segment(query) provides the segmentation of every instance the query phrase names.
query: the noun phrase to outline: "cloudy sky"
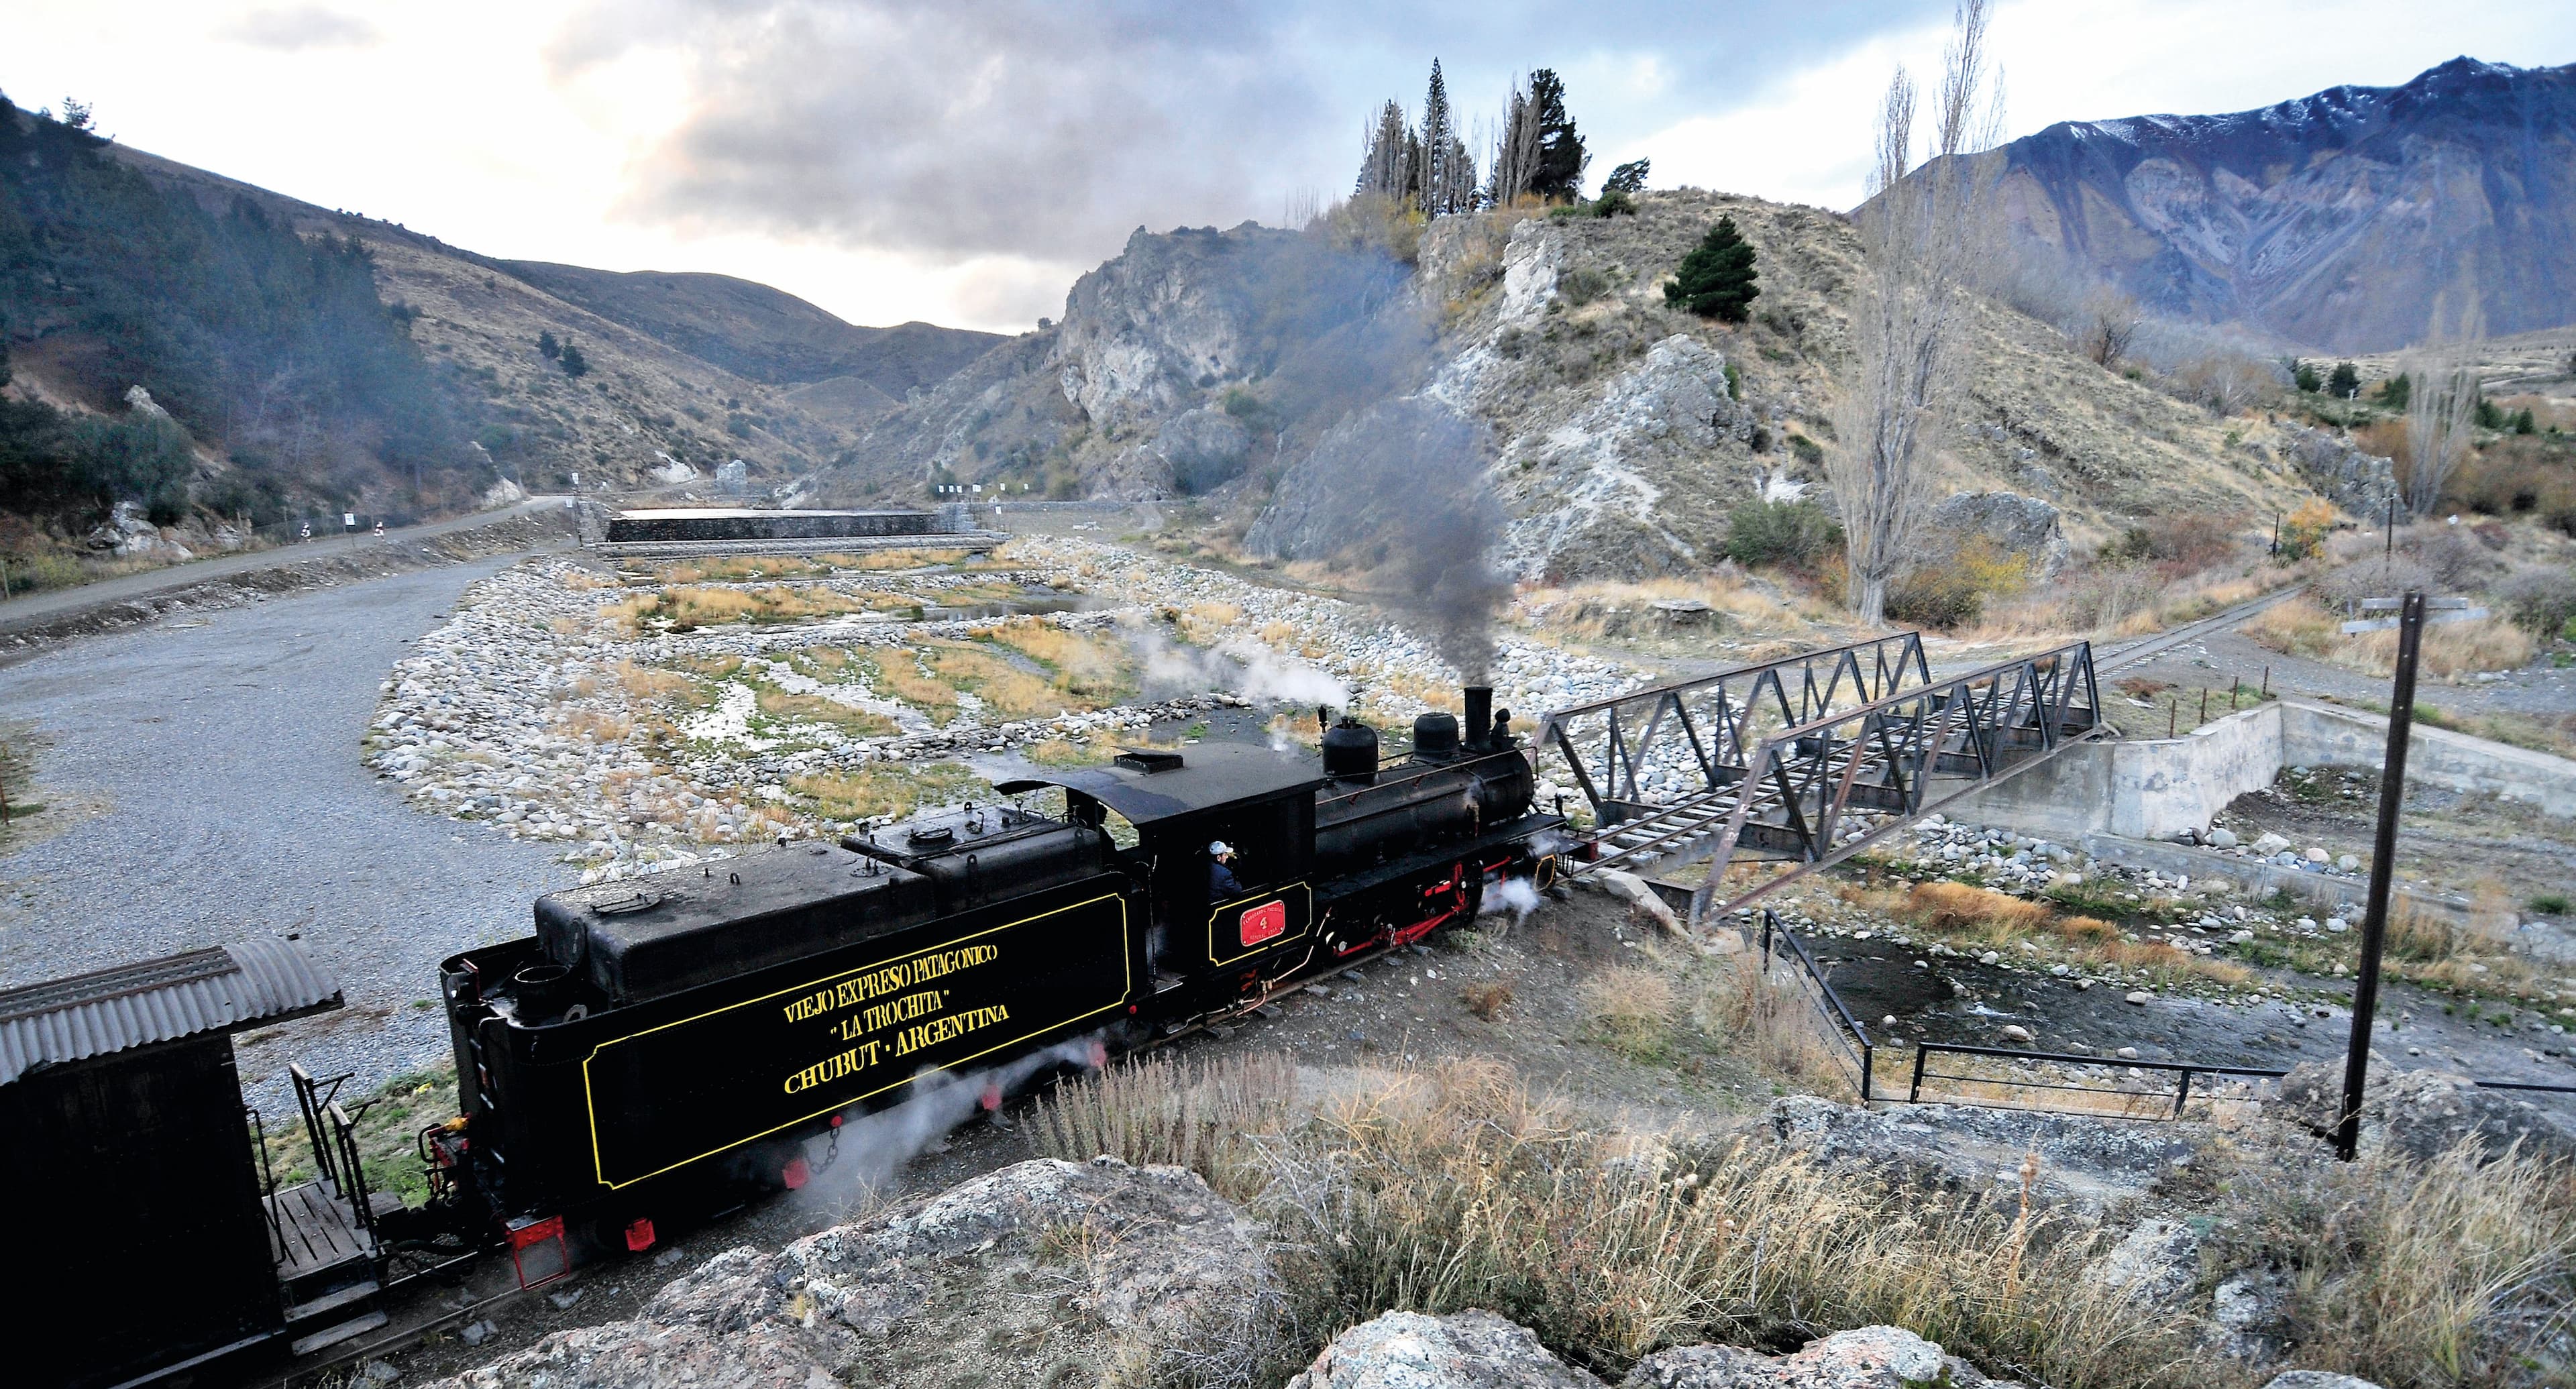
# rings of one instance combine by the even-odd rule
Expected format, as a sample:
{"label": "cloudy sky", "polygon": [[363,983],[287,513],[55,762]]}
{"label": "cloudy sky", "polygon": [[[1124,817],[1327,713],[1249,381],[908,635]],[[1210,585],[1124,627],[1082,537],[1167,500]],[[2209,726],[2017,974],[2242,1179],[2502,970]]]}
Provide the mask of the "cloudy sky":
{"label": "cloudy sky", "polygon": [[[1281,220],[1291,205],[1348,190],[1365,117],[1390,95],[1416,110],[1434,55],[1464,116],[1491,124],[1516,73],[1554,66],[1601,171],[1649,155],[1656,186],[1691,184],[1841,208],[1858,201],[1870,106],[1896,64],[1936,67],[1949,0],[1737,0],[1736,4],[1173,0],[947,0],[444,0],[439,5],[150,0],[0,0],[0,89],[25,107],[89,101],[103,131],[128,144],[312,201],[386,218],[488,254],[617,268],[716,271],[774,283],[860,323],[917,319],[1009,331],[1059,312],[1070,280],[1146,228]],[[2458,53],[2529,66],[2576,62],[2576,6],[2561,0],[2345,0],[2002,0],[1994,28],[2013,136],[2062,120],[2245,109],[2345,82],[2390,86]]]}

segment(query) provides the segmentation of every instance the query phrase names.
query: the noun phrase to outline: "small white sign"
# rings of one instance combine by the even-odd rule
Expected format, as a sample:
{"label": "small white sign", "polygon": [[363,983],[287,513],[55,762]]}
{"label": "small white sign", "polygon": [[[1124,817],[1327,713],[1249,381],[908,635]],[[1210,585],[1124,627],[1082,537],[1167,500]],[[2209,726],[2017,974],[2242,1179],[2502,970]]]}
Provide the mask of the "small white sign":
{"label": "small white sign", "polygon": [[344,513],[344,527],[355,527],[355,517],[353,513]]}

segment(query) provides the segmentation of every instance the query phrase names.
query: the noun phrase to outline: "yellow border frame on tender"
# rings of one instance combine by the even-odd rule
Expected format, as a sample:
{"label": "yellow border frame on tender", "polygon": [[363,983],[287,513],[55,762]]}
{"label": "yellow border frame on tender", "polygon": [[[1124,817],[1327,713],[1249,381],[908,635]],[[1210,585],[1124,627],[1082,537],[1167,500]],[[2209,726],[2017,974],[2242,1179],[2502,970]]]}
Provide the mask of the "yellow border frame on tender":
{"label": "yellow border frame on tender", "polygon": [[[1314,927],[1313,896],[1309,883],[1302,880],[1271,890],[1264,891],[1212,907],[1208,920],[1208,940],[1207,953],[1212,965],[1220,966],[1232,963],[1269,949],[1305,938]],[[1303,891],[1306,901],[1305,922],[1296,933],[1283,935],[1243,950],[1237,954],[1222,958],[1216,955],[1214,933],[1219,919],[1224,913],[1271,898],[1283,898],[1290,890]]]}
{"label": "yellow border frame on tender", "polygon": [[1125,895],[1111,892],[862,966],[838,971],[806,984],[783,989],[597,1044],[583,1060],[584,1098],[593,1151],[595,1182],[616,1191],[857,1103],[916,1079],[918,1072],[857,1095],[619,1183],[606,1179],[600,1154],[595,1097],[591,1089],[590,1063],[609,1047],[741,1008],[812,990],[825,983],[884,967],[891,962],[933,953],[998,932],[1010,930],[1107,900],[1118,902],[1119,961],[1125,981],[1116,1002],[1040,1026],[935,1069],[948,1070],[1027,1040],[1030,1036],[1120,1008],[1133,990],[1133,969]]}

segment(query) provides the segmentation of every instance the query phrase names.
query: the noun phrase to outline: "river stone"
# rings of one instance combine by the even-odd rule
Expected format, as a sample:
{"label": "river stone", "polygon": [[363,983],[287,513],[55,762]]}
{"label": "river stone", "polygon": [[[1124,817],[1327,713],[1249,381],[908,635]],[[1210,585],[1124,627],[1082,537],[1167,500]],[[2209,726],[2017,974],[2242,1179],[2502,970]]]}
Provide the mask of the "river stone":
{"label": "river stone", "polygon": [[[1251,1370],[1277,1350],[1283,1291],[1260,1230],[1192,1173],[1176,1167],[1134,1167],[1104,1156],[1084,1165],[1049,1159],[1025,1162],[796,1241],[774,1255],[746,1247],[728,1250],[659,1290],[633,1319],[552,1333],[532,1346],[443,1383],[450,1389],[804,1389],[899,1365],[899,1383],[933,1389],[994,1384],[1096,1383],[1138,1369]],[[1212,1353],[1240,1365],[1209,1366]]]}
{"label": "river stone", "polygon": [[1289,1380],[1286,1389],[1603,1389],[1599,1379],[1558,1359],[1528,1330],[1488,1311],[1471,1310],[1443,1316],[1391,1311],[1339,1334],[1308,1368]]}
{"label": "river stone", "polygon": [[2211,846],[2221,849],[2235,848],[2239,840],[2232,830],[2221,827],[2212,829],[2208,836],[2208,842]]}
{"label": "river stone", "polygon": [[2304,1370],[2293,1370],[2277,1375],[2265,1385],[2263,1389],[2382,1389],[2376,1383],[2351,1376],[2332,1372]]}

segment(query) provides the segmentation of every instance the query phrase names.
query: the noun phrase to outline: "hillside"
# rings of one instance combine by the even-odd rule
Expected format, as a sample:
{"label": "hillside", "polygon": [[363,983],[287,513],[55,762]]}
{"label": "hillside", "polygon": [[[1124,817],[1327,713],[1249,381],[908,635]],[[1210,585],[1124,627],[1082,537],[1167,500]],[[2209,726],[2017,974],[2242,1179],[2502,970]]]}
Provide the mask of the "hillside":
{"label": "hillside", "polygon": [[2081,282],[2110,279],[2155,313],[2205,323],[2236,323],[2325,351],[2354,352],[2399,348],[2424,336],[2438,295],[2471,281],[2490,334],[2509,335],[2576,322],[2576,238],[2567,233],[2576,202],[2576,66],[2521,69],[2459,57],[2394,88],[2344,86],[2245,113],[2060,123],[1981,157],[2000,182],[2003,213],[2024,253],[2063,258]]}
{"label": "hillside", "polygon": [[[1042,487],[1055,494],[1126,497],[1203,493],[1259,553],[1300,560],[1343,549],[1389,518],[1456,502],[1436,448],[1472,451],[1477,494],[1501,504],[1505,561],[1523,576],[1646,575],[1713,564],[1735,506],[1819,486],[1833,370],[1845,351],[1843,302],[1858,250],[1847,222],[1821,210],[1688,190],[1644,195],[1638,216],[1556,219],[1497,213],[1440,220],[1422,235],[1409,266],[1323,225],[1301,234],[1254,227],[1135,236],[1122,255],[1077,282],[1061,323],[1010,342],[872,427],[849,465],[826,475],[829,496],[916,495],[925,478]],[[2192,510],[2252,519],[2306,495],[2268,424],[2215,417],[2080,358],[2046,325],[1992,304],[1978,322],[1970,424],[1945,464],[1944,491],[2006,492],[2048,503],[2077,540],[2097,539],[2145,516]],[[1762,291],[1750,323],[1729,327],[1668,309],[1659,285],[1718,214],[1732,215],[1759,253]],[[1470,433],[1435,444],[1402,416],[1366,413],[1410,399],[1458,412]],[[1369,436],[1405,438],[1395,458]]]}
{"label": "hillside", "polygon": [[852,325],[806,301],[766,285],[716,274],[605,271],[541,262],[504,260],[496,265],[543,291],[746,379],[787,387],[855,377],[890,401],[948,376],[1002,340],[998,334],[943,327],[916,321],[884,329]]}
{"label": "hillside", "polygon": [[[0,450],[0,510],[19,516],[8,547],[73,546],[115,499],[147,500],[160,521],[214,513],[268,525],[324,511],[428,515],[470,506],[502,478],[536,489],[665,481],[740,457],[767,487],[813,472],[850,444],[853,427],[986,350],[994,337],[922,324],[861,328],[769,287],[712,275],[625,274],[491,260],[395,225],[328,210],[11,111],[9,129],[61,152],[50,165],[89,171],[36,186],[25,162],[11,167],[12,203],[0,226],[33,225],[47,255],[80,258],[40,267],[6,310],[9,421],[36,410],[49,422]],[[152,466],[74,467],[109,480],[67,489],[45,471],[88,431],[126,427],[130,388],[141,385],[168,419],[151,425]],[[208,326],[249,299],[267,304],[259,333]],[[538,349],[541,335],[576,346],[588,370],[577,376]],[[326,295],[289,287],[336,275],[349,282]],[[319,256],[321,269],[288,271],[287,263]]]}

